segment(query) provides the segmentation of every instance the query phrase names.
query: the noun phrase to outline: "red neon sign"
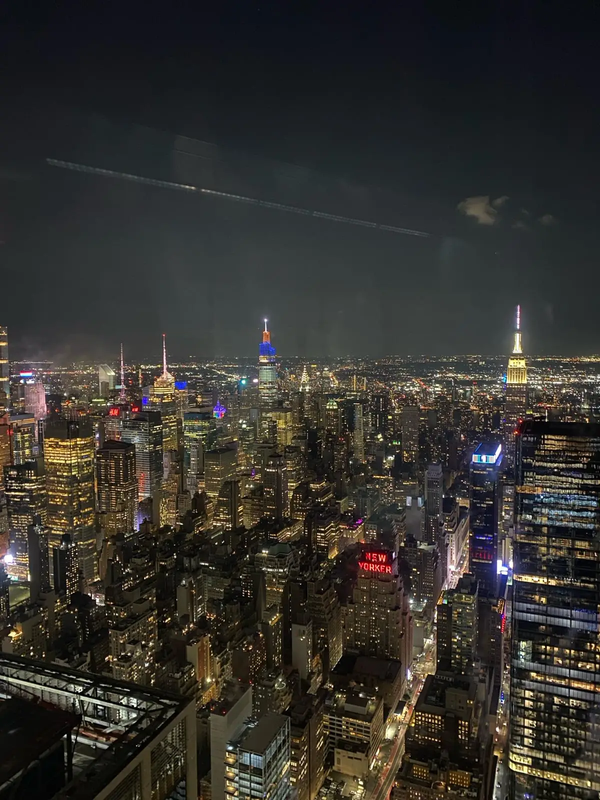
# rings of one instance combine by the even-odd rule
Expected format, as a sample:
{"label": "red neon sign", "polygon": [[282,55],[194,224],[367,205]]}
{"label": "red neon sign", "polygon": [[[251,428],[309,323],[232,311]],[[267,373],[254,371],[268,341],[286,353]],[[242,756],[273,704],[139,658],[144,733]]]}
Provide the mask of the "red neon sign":
{"label": "red neon sign", "polygon": [[132,406],[131,411],[134,413],[139,413],[141,410],[142,409],[138,406]]}
{"label": "red neon sign", "polygon": [[381,551],[368,551],[364,553],[364,560],[359,562],[359,568],[365,571],[382,574],[392,574],[391,555],[389,552]]}
{"label": "red neon sign", "polygon": [[120,416],[120,409],[115,407],[109,409],[109,416],[113,417],[117,417]]}
{"label": "red neon sign", "polygon": [[388,564],[380,564],[364,561],[359,561],[359,568],[365,571],[377,573],[390,574],[392,573],[392,567]]}

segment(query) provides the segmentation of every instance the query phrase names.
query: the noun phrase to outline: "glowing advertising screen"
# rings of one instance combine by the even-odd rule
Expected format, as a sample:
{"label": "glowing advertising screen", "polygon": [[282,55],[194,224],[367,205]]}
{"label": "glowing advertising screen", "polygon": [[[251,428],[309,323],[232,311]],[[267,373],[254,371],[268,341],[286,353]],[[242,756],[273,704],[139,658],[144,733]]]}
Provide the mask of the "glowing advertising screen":
{"label": "glowing advertising screen", "polygon": [[362,560],[358,562],[360,569],[366,572],[385,574],[392,574],[392,554],[386,551],[371,550],[364,552]]}

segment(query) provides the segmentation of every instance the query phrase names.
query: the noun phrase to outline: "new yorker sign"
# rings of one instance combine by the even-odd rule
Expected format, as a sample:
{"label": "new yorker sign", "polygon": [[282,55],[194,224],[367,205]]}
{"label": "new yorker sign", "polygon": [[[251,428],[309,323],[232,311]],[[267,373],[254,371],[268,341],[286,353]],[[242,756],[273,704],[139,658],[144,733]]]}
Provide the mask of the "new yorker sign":
{"label": "new yorker sign", "polygon": [[392,554],[386,551],[370,550],[363,553],[363,559],[357,563],[360,569],[366,572],[388,574],[392,574]]}

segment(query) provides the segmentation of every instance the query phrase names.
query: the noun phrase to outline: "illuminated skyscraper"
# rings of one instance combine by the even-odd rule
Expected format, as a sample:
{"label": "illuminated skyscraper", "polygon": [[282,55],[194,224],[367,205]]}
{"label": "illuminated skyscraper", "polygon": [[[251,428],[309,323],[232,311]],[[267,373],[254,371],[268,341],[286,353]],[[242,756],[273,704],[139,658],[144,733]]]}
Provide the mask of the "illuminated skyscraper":
{"label": "illuminated skyscraper", "polygon": [[282,519],[288,515],[289,507],[288,482],[286,459],[281,455],[273,454],[268,460],[263,469],[263,478],[265,506],[264,507],[266,515],[278,519]]}
{"label": "illuminated skyscraper", "polygon": [[367,549],[359,561],[359,571],[351,602],[345,608],[345,649],[368,656],[401,661],[405,677],[412,660],[412,621],[408,601],[408,594],[404,592],[402,581],[398,574],[397,561],[394,552],[380,549]]}
{"label": "illuminated skyscraper", "polygon": [[37,453],[37,422],[35,418],[32,414],[10,414],[10,433],[11,463],[16,464],[22,464],[32,460]]}
{"label": "illuminated skyscraper", "polygon": [[24,409],[26,413],[33,415],[36,421],[43,420],[46,416],[46,402],[45,387],[41,380],[37,379],[26,383],[24,389]]}
{"label": "illuminated skyscraper", "polygon": [[445,591],[437,608],[436,630],[437,636],[437,661],[438,671],[450,671],[463,675],[473,674],[477,640],[478,610],[478,582],[472,574],[464,574],[459,580],[456,588]]}
{"label": "illuminated skyscraper", "polygon": [[77,547],[70,534],[64,534],[58,547],[53,548],[53,584],[55,592],[64,594],[69,602],[74,593],[79,592],[79,571],[77,551]]}
{"label": "illuminated skyscraper", "polygon": [[372,395],[371,400],[371,412],[372,430],[376,433],[385,435],[388,431],[390,411],[390,397],[388,393],[383,392]]}
{"label": "illuminated skyscraper", "polygon": [[209,434],[214,425],[212,413],[209,407],[203,408],[190,408],[185,411],[183,422],[184,464],[185,486],[192,495],[198,491],[199,479],[204,472],[204,455]]}
{"label": "illuminated skyscraper", "polygon": [[402,458],[405,463],[415,463],[418,458],[420,412],[418,406],[403,406],[402,411]]}
{"label": "illuminated skyscraper", "polygon": [[120,368],[119,401],[121,405],[125,404],[127,398],[126,391],[125,381],[125,377],[124,354],[123,345],[121,342],[120,351]]}
{"label": "illuminated skyscraper", "polygon": [[364,424],[363,405],[359,402],[354,404],[353,427],[353,448],[354,458],[364,463],[365,457],[365,447]]}
{"label": "illuminated skyscraper", "polygon": [[259,377],[259,400],[261,409],[266,410],[271,408],[276,404],[277,398],[277,377],[276,354],[275,349],[271,343],[271,335],[268,329],[266,318],[264,321],[265,325],[259,350],[258,379]]}
{"label": "illuminated skyscraper", "polygon": [[225,481],[236,477],[237,461],[237,453],[234,448],[226,447],[211,449],[205,453],[205,489],[208,496],[212,499],[216,501],[223,485]]}
{"label": "illuminated skyscraper", "polygon": [[288,717],[270,712],[257,721],[247,722],[240,737],[228,744],[222,769],[225,774],[225,790],[224,797],[228,800],[236,798],[263,798],[267,800],[288,800],[291,792],[290,779],[291,758],[290,721]]}
{"label": "illuminated skyscraper", "polygon": [[6,326],[0,326],[0,415],[6,411],[10,406],[10,368],[8,348],[8,334]]}
{"label": "illuminated skyscraper", "polygon": [[236,478],[226,479],[221,488],[217,499],[213,522],[216,525],[223,526],[223,530],[230,531],[239,528],[243,523],[243,505],[240,493],[240,481]]}
{"label": "illuminated skyscraper", "polygon": [[149,401],[146,407],[147,409],[160,412],[163,432],[163,452],[178,449],[178,413],[176,397],[175,378],[168,372],[167,363],[166,337],[163,333],[163,370],[161,375],[155,380],[154,385],[149,388]]}
{"label": "illuminated skyscraper", "polygon": [[76,545],[81,574],[87,583],[95,581],[98,576],[96,550],[94,481],[94,456],[95,444],[92,424],[84,420],[68,420],[59,418],[48,423],[45,433],[44,454],[47,478],[48,506],[48,525],[51,531],[50,548],[60,546],[64,534],[69,534]]}
{"label": "illuminated skyscraper", "polygon": [[160,412],[154,411],[135,412],[122,421],[121,441],[135,445],[135,454],[138,495],[139,502],[155,494],[161,483],[163,471],[163,431]]}
{"label": "illuminated skyscraper", "polygon": [[97,494],[97,506],[100,517],[100,525],[105,535],[110,537],[120,533],[132,533],[135,529],[137,517],[138,495],[136,468],[135,448],[133,444],[122,441],[109,440],[96,454]]}
{"label": "illuminated skyscraper", "polygon": [[511,797],[520,800],[596,798],[600,792],[600,537],[600,424],[525,421],[522,425],[517,445],[511,681],[510,700],[509,765],[511,772]]}
{"label": "illuminated skyscraper", "polygon": [[115,388],[115,381],[116,375],[114,370],[109,364],[100,364],[98,370],[99,394],[100,397],[108,398]]}
{"label": "illuminated skyscraper", "polygon": [[520,421],[524,419],[527,408],[527,365],[522,348],[521,315],[521,308],[517,305],[513,352],[508,361],[506,381],[505,406],[502,430],[504,449],[504,469],[510,471],[514,470],[515,460],[516,432]]}
{"label": "illuminated skyscraper", "polygon": [[472,456],[470,475],[470,571],[486,590],[495,591],[497,584],[498,527],[501,498],[501,473],[503,464],[502,445],[496,442],[479,444]]}
{"label": "illuminated skyscraper", "polygon": [[29,574],[28,543],[28,530],[36,521],[43,526],[46,522],[47,503],[46,478],[42,458],[21,464],[5,467],[4,472],[10,539],[10,551],[14,561],[9,567],[10,575],[27,582]]}
{"label": "illuminated skyscraper", "polygon": [[441,464],[430,464],[427,469],[425,476],[425,493],[426,505],[425,528],[425,541],[430,544],[437,543],[442,517],[442,506],[444,483],[443,470]]}

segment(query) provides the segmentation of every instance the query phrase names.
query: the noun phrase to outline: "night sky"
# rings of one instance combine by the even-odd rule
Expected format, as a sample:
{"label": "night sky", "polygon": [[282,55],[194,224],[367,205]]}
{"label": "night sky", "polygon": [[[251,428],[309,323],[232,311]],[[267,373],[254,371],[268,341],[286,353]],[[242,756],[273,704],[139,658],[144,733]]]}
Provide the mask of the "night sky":
{"label": "night sky", "polygon": [[[590,2],[388,3],[279,2],[45,4],[35,16],[32,5],[7,2],[0,13],[1,126],[0,137],[0,269],[3,278],[0,323],[10,326],[12,356],[115,357],[121,340],[131,357],[158,356],[163,329],[173,357],[249,355],[257,351],[262,316],[269,316],[279,354],[318,356],[405,354],[500,353],[509,350],[513,305],[524,305],[525,347],[530,353],[600,353],[599,292],[600,91],[596,74],[600,5]],[[208,180],[226,181],[249,195],[432,232],[430,240],[398,235],[50,168],[43,158],[78,156],[76,136],[57,137],[70,111],[107,117],[126,133],[134,123],[214,143],[215,160],[201,160]],[[152,150],[141,152],[135,137],[117,155],[122,171],[130,160],[152,177],[165,168]],[[116,143],[96,125],[96,158],[111,159]],[[251,177],[237,167],[235,152],[254,165]]]}

